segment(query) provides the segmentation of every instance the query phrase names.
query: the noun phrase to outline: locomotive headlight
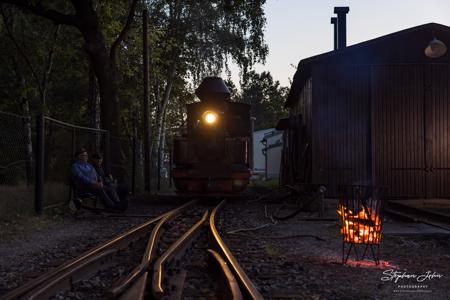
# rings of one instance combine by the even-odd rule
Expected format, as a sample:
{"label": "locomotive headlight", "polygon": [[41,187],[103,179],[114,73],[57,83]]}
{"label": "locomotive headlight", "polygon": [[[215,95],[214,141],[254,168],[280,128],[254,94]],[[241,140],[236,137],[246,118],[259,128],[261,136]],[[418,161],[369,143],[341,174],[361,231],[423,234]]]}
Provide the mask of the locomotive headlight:
{"label": "locomotive headlight", "polygon": [[217,122],[218,116],[215,112],[211,111],[205,111],[202,116],[203,120],[208,124],[211,125]]}

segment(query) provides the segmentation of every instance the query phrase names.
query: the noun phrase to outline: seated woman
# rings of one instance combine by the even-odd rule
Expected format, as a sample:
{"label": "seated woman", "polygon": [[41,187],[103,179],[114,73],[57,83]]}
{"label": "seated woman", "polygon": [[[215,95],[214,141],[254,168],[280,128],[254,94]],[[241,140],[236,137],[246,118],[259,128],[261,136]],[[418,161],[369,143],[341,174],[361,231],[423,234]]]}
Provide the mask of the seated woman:
{"label": "seated woman", "polygon": [[88,152],[82,148],[75,153],[76,159],[71,168],[71,176],[76,190],[81,193],[90,193],[95,195],[99,197],[102,202],[107,209],[117,209],[120,201],[114,189],[111,188],[104,184],[101,178],[97,173],[95,169],[92,165],[88,163]]}
{"label": "seated woman", "polygon": [[128,199],[129,191],[127,187],[123,185],[118,185],[111,174],[106,174],[102,166],[103,159],[102,155],[98,153],[94,153],[91,158],[92,160],[92,164],[100,178],[101,178],[104,185],[114,190],[118,196],[120,203],[120,208],[124,210],[128,207]]}

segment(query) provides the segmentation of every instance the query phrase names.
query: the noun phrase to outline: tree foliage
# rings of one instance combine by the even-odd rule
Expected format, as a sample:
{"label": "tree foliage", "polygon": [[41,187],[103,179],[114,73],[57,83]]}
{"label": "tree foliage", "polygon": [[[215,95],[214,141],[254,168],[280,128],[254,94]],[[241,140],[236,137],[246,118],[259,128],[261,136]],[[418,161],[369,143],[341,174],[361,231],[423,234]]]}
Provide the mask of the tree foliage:
{"label": "tree foliage", "polygon": [[264,43],[263,32],[266,21],[264,15],[263,8],[264,0],[255,0],[239,1],[232,11],[228,12],[224,7],[224,1],[220,0],[208,1],[202,1],[188,0],[184,1],[174,0],[160,0],[151,2],[150,8],[153,26],[164,30],[158,42],[163,43],[165,64],[177,63],[181,74],[186,73],[198,82],[203,76],[219,72],[228,65],[228,58],[232,59],[245,71],[256,63],[264,61],[268,51],[267,45]]}
{"label": "tree foliage", "polygon": [[[204,76],[219,75],[233,61],[239,66],[243,75],[250,74],[253,64],[264,61],[269,50],[264,41],[265,17],[263,7],[266,0],[236,0],[232,9],[226,9],[224,0],[199,1],[195,0],[110,1],[90,0],[49,0],[43,1],[21,0],[0,0],[2,12],[0,27],[0,63],[0,109],[22,114],[34,114],[43,110],[52,117],[87,126],[92,108],[89,104],[90,70],[95,73],[101,104],[103,129],[113,129],[113,134],[131,134],[137,117],[142,123],[142,9],[148,9],[150,17],[149,39],[150,65],[150,84],[154,142],[156,146],[165,141],[165,133],[171,134],[178,127],[183,125],[185,115],[184,104],[194,101],[193,91]],[[28,105],[28,110],[24,110],[23,102]]]}
{"label": "tree foliage", "polygon": [[284,103],[288,93],[288,88],[280,85],[279,81],[274,81],[270,72],[262,72],[261,75],[251,70],[247,75],[242,85],[242,92],[240,96],[240,101],[251,104],[251,110],[252,116],[256,118],[255,123],[255,130],[267,128],[275,127],[279,119],[287,116],[287,112],[284,108]]}
{"label": "tree foliage", "polygon": [[83,119],[82,115],[77,114],[80,109],[80,105],[86,97],[87,80],[86,75],[88,64],[85,58],[80,38],[72,28],[64,26],[60,28],[47,20],[29,13],[19,11],[16,7],[1,5],[1,20],[2,28],[0,35],[2,46],[0,50],[0,60],[2,64],[0,71],[0,109],[20,114],[26,114],[23,107],[23,103],[29,103],[31,112],[40,111],[43,89],[46,89],[47,112],[69,121],[79,121]]}

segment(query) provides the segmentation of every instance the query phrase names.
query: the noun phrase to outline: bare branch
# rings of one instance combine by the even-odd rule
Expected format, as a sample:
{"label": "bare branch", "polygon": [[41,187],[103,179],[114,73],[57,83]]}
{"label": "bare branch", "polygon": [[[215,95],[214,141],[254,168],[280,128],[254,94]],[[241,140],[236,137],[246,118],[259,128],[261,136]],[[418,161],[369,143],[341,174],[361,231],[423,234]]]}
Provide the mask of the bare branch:
{"label": "bare branch", "polygon": [[74,15],[67,15],[59,12],[55,10],[44,7],[39,1],[21,0],[0,0],[0,4],[1,3],[11,4],[25,9],[37,15],[41,16],[50,20],[56,25],[62,24],[74,26],[78,27],[78,18]]}
{"label": "bare branch", "polygon": [[119,46],[126,36],[131,26],[134,16],[138,0],[133,0],[130,6],[129,12],[126,23],[125,24],[119,35],[112,45],[111,48],[110,52],[110,56],[111,60],[114,60],[116,55],[118,46]]}
{"label": "bare branch", "polygon": [[7,21],[7,17],[3,9],[3,6],[0,5],[0,9],[2,17],[3,22],[7,33],[9,37],[17,49],[20,54],[23,58],[26,64],[29,68],[33,77],[35,80],[39,90],[40,94],[41,95],[42,95],[42,91],[39,78],[29,58],[24,51],[15,38],[9,25]]}
{"label": "bare branch", "polygon": [[57,25],[53,35],[53,40],[51,44],[51,49],[50,47],[47,63],[46,69],[43,70],[42,83],[41,81],[42,92],[41,101],[44,105],[46,103],[47,87],[48,79],[50,76],[53,64],[57,38],[58,38],[58,34],[60,30],[60,25]]}

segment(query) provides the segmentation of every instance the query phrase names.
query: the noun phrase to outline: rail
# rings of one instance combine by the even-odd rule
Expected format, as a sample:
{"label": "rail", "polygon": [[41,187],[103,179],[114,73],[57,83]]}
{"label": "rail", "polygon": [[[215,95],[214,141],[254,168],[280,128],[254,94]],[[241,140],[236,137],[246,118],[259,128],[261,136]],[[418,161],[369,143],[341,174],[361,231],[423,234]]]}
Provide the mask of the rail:
{"label": "rail", "polygon": [[240,300],[244,298],[257,299],[264,299],[245,273],[221,238],[215,226],[215,217],[219,209],[225,204],[225,200],[219,203],[213,210],[211,214],[206,210],[201,219],[197,222],[169,247],[167,251],[156,259],[156,253],[163,230],[163,225],[177,217],[187,208],[196,203],[196,199],[179,207],[147,221],[77,257],[18,288],[5,295],[2,299],[6,300],[17,299],[46,299],[61,291],[70,289],[74,283],[90,277],[99,270],[111,266],[118,251],[126,248],[136,241],[148,235],[150,227],[153,227],[147,242],[144,254],[140,263],[126,276],[117,281],[109,291],[109,296],[122,300],[143,299],[151,280],[153,298],[159,299],[167,295],[169,291],[164,289],[163,284],[170,276],[170,268],[180,262],[182,257],[202,233],[206,235],[206,231],[202,231],[203,225],[209,221],[209,228],[212,244],[208,250],[211,265],[219,267],[219,272],[213,272],[222,276],[217,282],[222,282],[222,295],[226,295],[227,299]]}
{"label": "rail", "polygon": [[172,262],[175,258],[179,258],[187,247],[193,243],[195,239],[199,234],[203,224],[207,221],[209,213],[210,212],[206,211],[201,219],[194,225],[185,233],[174,243],[170,246],[168,250],[161,255],[155,263],[154,266],[152,285],[152,291],[153,295],[156,299],[160,299],[164,294],[164,289],[162,285],[163,278],[164,274],[164,267]]}
{"label": "rail", "polygon": [[66,288],[71,285],[71,283],[81,279],[87,277],[91,274],[96,271],[107,262],[108,258],[117,252],[112,249],[100,253],[83,261],[72,268],[62,273],[57,276],[52,280],[41,287],[36,289],[29,294],[23,297],[30,300],[39,299],[47,299],[56,293]]}
{"label": "rail", "polygon": [[47,294],[46,290],[49,290],[56,286],[60,286],[60,289],[69,288],[73,280],[65,280],[68,275],[83,275],[82,278],[87,278],[89,272],[83,272],[87,266],[91,265],[97,260],[102,259],[120,250],[125,248],[134,241],[145,236],[148,232],[149,227],[158,221],[177,212],[182,208],[193,203],[190,202],[180,207],[170,211],[143,223],[116,237],[92,249],[52,270],[12,291],[6,294],[1,298],[2,300],[25,299],[31,299],[37,295]]}
{"label": "rail", "polygon": [[229,263],[233,272],[237,277],[240,286],[246,296],[252,299],[256,300],[260,300],[264,299],[253,283],[249,278],[237,261],[231,252],[228,247],[223,241],[218,232],[215,226],[215,219],[217,211],[225,204],[226,200],[224,200],[215,207],[210,216],[209,224],[212,235],[216,244],[225,257],[227,262]]}
{"label": "rail", "polygon": [[226,286],[222,294],[223,294],[224,299],[242,300],[243,298],[239,285],[228,265],[225,260],[221,257],[219,253],[211,249],[207,250],[210,255],[212,262],[218,267],[221,276],[226,283]]}
{"label": "rail", "polygon": [[[142,259],[141,264],[136,267],[125,277],[117,282],[109,292],[112,297],[116,297],[122,294],[121,299],[141,299],[135,294],[143,296],[144,293],[148,275],[148,269],[154,258],[154,254],[156,249],[157,243],[163,231],[162,226],[166,223],[175,218],[186,208],[196,203],[196,200],[193,200],[168,213],[162,218],[158,222],[153,229],[149,238],[145,252]],[[128,290],[135,290],[137,291],[124,293]]]}

